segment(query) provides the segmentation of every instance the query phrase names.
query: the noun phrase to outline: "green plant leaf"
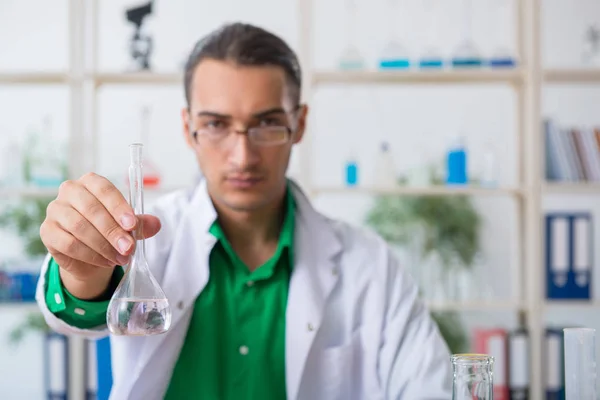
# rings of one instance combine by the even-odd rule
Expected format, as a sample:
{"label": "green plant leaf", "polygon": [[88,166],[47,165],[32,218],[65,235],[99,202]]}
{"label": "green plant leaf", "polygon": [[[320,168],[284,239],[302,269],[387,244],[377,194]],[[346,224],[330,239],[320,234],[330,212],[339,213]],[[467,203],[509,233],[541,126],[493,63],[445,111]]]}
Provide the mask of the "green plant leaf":
{"label": "green plant leaf", "polygon": [[29,256],[41,256],[46,255],[47,251],[39,235],[39,229],[45,218],[47,206],[54,199],[50,198],[25,199],[14,206],[9,206],[0,216],[0,227],[11,229],[20,237],[24,240],[25,246],[25,250]]}

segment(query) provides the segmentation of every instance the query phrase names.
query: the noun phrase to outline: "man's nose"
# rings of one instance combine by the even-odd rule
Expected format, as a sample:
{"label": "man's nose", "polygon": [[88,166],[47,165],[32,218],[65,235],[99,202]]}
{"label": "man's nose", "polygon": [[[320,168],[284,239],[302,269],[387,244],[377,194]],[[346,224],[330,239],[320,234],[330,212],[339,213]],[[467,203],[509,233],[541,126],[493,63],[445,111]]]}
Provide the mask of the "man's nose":
{"label": "man's nose", "polygon": [[254,165],[259,161],[259,157],[255,147],[251,142],[247,134],[239,132],[232,132],[233,137],[229,155],[229,161],[239,169],[246,168]]}

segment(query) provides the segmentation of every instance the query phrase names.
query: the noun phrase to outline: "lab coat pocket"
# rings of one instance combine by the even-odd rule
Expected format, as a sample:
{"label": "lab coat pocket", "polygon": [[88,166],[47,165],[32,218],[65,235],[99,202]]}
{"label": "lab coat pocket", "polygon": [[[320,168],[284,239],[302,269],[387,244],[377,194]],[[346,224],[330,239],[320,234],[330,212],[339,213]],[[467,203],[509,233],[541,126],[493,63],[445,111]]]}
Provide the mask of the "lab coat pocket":
{"label": "lab coat pocket", "polygon": [[353,333],[349,343],[345,343],[339,346],[325,348],[319,356],[320,360],[318,364],[318,372],[317,376],[319,392],[323,394],[323,399],[334,400],[348,400],[361,398],[362,380],[362,367],[361,363],[362,355],[362,337],[360,329]]}

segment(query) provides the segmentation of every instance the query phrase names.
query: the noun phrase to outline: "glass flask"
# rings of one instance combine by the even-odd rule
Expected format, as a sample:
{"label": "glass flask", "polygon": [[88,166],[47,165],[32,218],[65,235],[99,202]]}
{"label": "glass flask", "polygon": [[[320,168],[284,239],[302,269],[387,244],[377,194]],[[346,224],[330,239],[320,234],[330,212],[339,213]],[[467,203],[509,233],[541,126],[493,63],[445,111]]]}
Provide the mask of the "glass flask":
{"label": "glass flask", "polygon": [[404,15],[400,9],[400,0],[388,0],[391,8],[388,14],[389,24],[390,40],[384,48],[379,63],[379,67],[382,69],[405,69],[410,68],[410,60],[407,49],[397,33],[397,27],[400,26],[404,29],[404,24],[398,21],[398,16]]}
{"label": "glass flask", "polygon": [[419,63],[419,67],[423,69],[441,68],[445,65],[438,44],[438,36],[437,27],[439,26],[439,22],[438,18],[440,5],[437,0],[421,0],[422,14],[422,18],[427,21],[427,26],[426,33],[428,37],[426,42],[425,49],[420,58]]}
{"label": "glass flask", "polygon": [[[110,332],[115,335],[138,336],[144,336],[164,333],[169,329],[171,322],[171,309],[165,294],[153,276],[146,261],[145,250],[145,241],[142,235],[143,228],[141,222],[133,233],[136,244],[135,249],[125,273],[110,301],[107,312],[107,322]],[[144,214],[143,199],[142,144],[137,143],[130,145],[130,155],[131,161],[129,169],[130,193],[130,203],[136,215]]]}
{"label": "glass flask", "polygon": [[585,328],[567,328],[563,330],[564,334],[565,391],[566,399],[597,399],[597,393],[596,380],[597,376],[596,367],[595,329]]}
{"label": "glass flask", "polygon": [[365,64],[364,60],[358,49],[357,44],[356,32],[357,28],[357,13],[356,0],[346,0],[347,9],[346,26],[346,34],[348,42],[338,61],[339,68],[342,70],[355,70],[364,68]]}
{"label": "glass flask", "polygon": [[461,43],[455,51],[452,57],[452,66],[457,68],[482,67],[483,61],[479,51],[473,42],[471,29],[472,9],[471,0],[463,0],[464,4],[463,7],[464,15],[463,28],[464,26],[463,38]]}
{"label": "glass flask", "polygon": [[510,16],[510,5],[508,0],[494,0],[495,7],[491,7],[490,26],[496,26],[494,34],[496,43],[495,48],[489,62],[489,65],[494,68],[513,67],[516,65],[516,61],[506,44],[506,37],[501,26],[506,25],[510,26],[511,19]]}
{"label": "glass flask", "polygon": [[485,354],[470,354],[456,354],[451,357],[453,368],[453,385],[452,400],[493,400],[493,365],[494,361],[493,357]]}

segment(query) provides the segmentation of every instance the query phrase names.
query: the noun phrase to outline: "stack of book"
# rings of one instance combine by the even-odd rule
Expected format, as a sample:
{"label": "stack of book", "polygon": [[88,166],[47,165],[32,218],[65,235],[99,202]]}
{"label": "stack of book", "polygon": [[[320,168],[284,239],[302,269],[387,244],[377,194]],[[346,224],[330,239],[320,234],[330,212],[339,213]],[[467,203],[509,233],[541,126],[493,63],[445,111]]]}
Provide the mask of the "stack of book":
{"label": "stack of book", "polygon": [[559,125],[551,119],[544,121],[546,149],[546,179],[550,181],[573,182],[600,182],[600,127],[564,127]]}

